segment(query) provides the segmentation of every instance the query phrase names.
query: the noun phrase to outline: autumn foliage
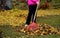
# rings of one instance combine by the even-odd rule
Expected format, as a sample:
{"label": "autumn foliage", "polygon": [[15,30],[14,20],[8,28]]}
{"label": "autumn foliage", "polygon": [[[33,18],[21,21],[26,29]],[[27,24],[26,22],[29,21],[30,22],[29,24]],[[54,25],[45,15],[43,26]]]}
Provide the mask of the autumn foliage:
{"label": "autumn foliage", "polygon": [[59,32],[58,29],[51,26],[47,24],[38,24],[39,28],[40,29],[35,30],[31,29],[27,31],[27,30],[24,26],[24,29],[21,25],[17,30],[18,32],[22,32],[28,35],[43,35],[54,34],[60,34],[60,30]]}

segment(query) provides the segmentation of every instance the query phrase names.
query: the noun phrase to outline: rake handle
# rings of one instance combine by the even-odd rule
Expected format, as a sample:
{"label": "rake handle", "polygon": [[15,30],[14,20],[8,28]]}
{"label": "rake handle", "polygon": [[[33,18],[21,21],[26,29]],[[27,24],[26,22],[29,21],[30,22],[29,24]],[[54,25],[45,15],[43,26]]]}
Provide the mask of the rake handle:
{"label": "rake handle", "polygon": [[37,12],[39,4],[38,3],[36,9],[35,14],[33,20],[34,22],[37,16]]}

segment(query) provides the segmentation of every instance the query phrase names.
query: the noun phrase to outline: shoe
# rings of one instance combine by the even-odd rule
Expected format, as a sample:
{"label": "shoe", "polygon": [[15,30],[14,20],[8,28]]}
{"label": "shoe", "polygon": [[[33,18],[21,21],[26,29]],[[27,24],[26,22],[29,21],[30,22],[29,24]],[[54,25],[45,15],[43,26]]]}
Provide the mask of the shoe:
{"label": "shoe", "polygon": [[25,27],[29,26],[27,25],[26,23]]}
{"label": "shoe", "polygon": [[29,25],[25,24],[24,29],[26,30],[28,26]]}

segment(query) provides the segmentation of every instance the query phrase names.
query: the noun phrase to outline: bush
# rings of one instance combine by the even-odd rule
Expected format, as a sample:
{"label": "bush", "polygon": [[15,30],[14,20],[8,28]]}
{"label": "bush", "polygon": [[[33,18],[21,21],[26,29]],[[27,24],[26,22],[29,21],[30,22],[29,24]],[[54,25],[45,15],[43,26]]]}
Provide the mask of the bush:
{"label": "bush", "polygon": [[46,2],[44,3],[38,8],[43,9],[49,9],[49,4]]}

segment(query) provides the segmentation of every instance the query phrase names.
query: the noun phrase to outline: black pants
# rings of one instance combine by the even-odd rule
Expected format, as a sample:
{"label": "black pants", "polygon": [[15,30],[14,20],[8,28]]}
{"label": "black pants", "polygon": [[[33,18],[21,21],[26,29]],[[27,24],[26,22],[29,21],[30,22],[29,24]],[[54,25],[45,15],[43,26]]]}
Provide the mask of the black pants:
{"label": "black pants", "polygon": [[[26,24],[28,24],[29,25],[32,17],[32,21],[33,21],[36,9],[37,5],[38,4],[35,5],[29,5],[29,12],[27,17]],[[36,21],[36,17],[34,21],[35,23]]]}

